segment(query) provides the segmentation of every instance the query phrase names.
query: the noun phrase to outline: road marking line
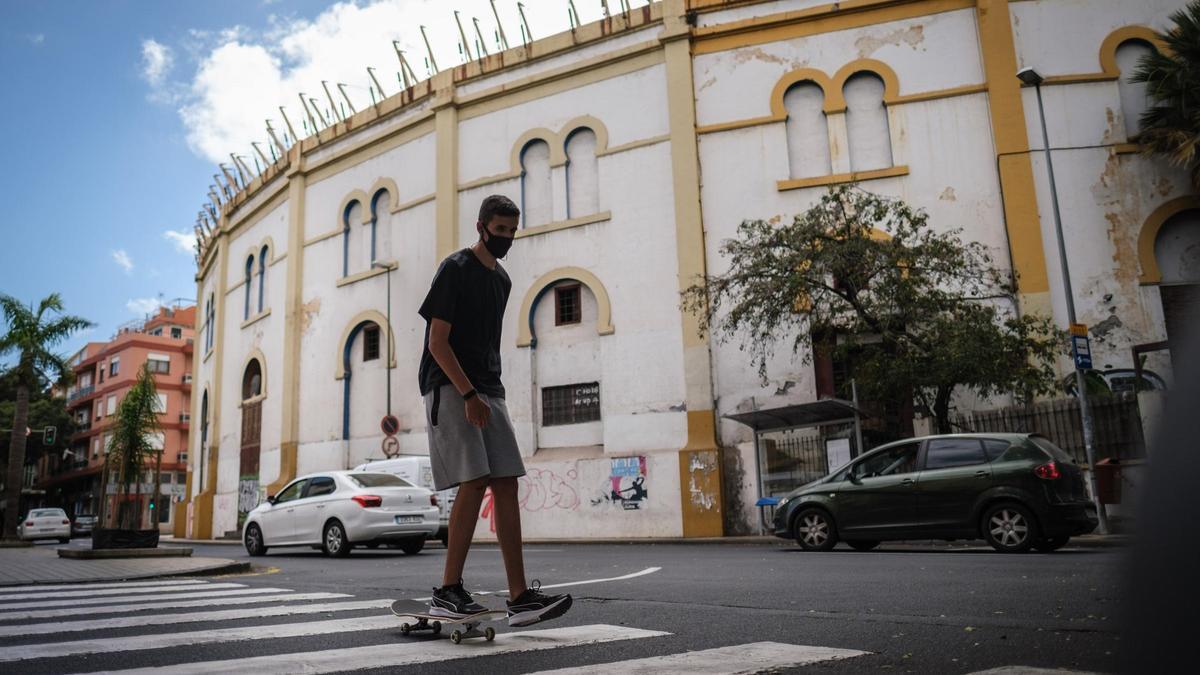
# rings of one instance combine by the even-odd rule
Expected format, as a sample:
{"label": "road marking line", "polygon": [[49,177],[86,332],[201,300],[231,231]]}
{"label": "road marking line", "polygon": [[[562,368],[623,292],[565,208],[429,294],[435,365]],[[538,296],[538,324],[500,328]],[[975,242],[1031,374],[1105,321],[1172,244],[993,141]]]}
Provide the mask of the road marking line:
{"label": "road marking line", "polygon": [[390,607],[393,600],[375,600],[299,605],[286,605],[262,608],[164,614],[147,614],[129,617],[109,618],[99,621],[92,619],[81,621],[26,624],[0,627],[0,637],[79,632],[152,625],[213,622],[253,618],[349,611]]}
{"label": "road marking line", "polygon": [[[539,586],[542,589],[550,589],[593,584],[630,579],[654,573],[660,571],[663,567],[650,567],[640,571],[621,576],[615,577],[586,580]],[[509,593],[508,589],[500,591],[479,591],[470,593],[474,596],[477,595],[505,595]],[[424,597],[420,598],[413,598],[413,600],[420,602],[430,601],[431,597]]]}
{"label": "road marking line", "polygon": [[[25,593],[6,595],[0,595],[0,601],[24,600],[38,598],[43,599],[81,597],[110,596],[115,595],[183,591],[193,590],[190,586],[166,585],[161,585],[133,588],[116,588],[93,590],[87,589],[79,590]],[[246,584],[230,583],[213,583],[203,587],[207,589],[244,588]],[[4,605],[0,605],[1,610]]]}
{"label": "road marking line", "polygon": [[[185,646],[256,640],[263,640],[388,629],[393,629],[399,635],[399,622],[393,615],[309,622],[277,624],[214,629],[186,632],[86,639],[75,641],[20,645],[0,648],[0,662],[82,655],[161,649]],[[247,669],[238,672],[253,672]]]}
{"label": "road marking line", "polygon": [[78,589],[123,588],[132,588],[150,586],[178,586],[189,585],[194,586],[207,584],[212,582],[196,579],[188,579],[186,580],[169,580],[141,581],[114,583],[102,583],[96,584],[83,582],[83,583],[43,585],[9,586],[0,587],[0,592],[8,593],[17,592],[29,592]]}
{"label": "road marking line", "polygon": [[0,614],[0,621],[53,618],[80,615],[90,615],[132,612],[194,607],[258,604],[262,603],[334,599],[354,597],[348,594],[323,593],[297,593],[277,595],[208,598],[196,600],[154,602],[104,606],[39,610],[33,610],[22,612],[12,612]]}
{"label": "road marking line", "polygon": [[652,673],[726,674],[733,675],[800,666],[861,656],[870,652],[814,646],[795,645],[772,642],[759,642],[698,651],[538,672],[534,675],[579,675],[621,673],[625,674]]}
{"label": "road marking line", "polygon": [[425,640],[409,643],[388,643],[359,647],[204,662],[189,663],[110,672],[126,675],[224,675],[231,672],[250,672],[256,675],[309,675],[376,668],[387,668],[513,653],[554,649],[617,641],[667,636],[671,633],[608,625],[590,625],[543,630],[500,633],[491,644],[480,639],[468,640],[459,645],[450,644],[448,640]]}
{"label": "road marking line", "polygon": [[178,599],[203,598],[213,598],[227,596],[267,593],[291,592],[293,589],[273,588],[235,588],[235,589],[211,591],[161,594],[163,595],[106,597],[98,598],[81,598],[8,604],[0,605],[0,620],[5,620],[9,611],[17,609],[28,609],[58,607],[70,607],[82,605],[98,605],[106,603],[133,602],[143,602],[153,600],[162,600],[166,601]]}

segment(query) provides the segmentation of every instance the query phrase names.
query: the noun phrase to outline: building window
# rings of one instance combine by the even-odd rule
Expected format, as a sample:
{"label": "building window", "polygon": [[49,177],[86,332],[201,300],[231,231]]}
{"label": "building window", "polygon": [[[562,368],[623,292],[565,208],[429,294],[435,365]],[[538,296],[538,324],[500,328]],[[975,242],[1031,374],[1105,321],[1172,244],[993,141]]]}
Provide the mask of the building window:
{"label": "building window", "polygon": [[348,204],[342,214],[343,229],[342,234],[343,247],[342,276],[349,276],[352,270],[360,271],[365,267],[369,267],[369,262],[363,262],[370,254],[370,250],[363,250],[364,244],[360,239],[361,235],[353,235],[351,222],[362,222],[362,213],[363,205],[356,200]]}
{"label": "building window", "polygon": [[167,393],[156,393],[156,400],[154,408],[154,413],[163,414],[167,412]]}
{"label": "building window", "polygon": [[119,372],[119,365],[120,361],[119,357],[114,357],[111,362],[109,367],[110,369],[109,375],[113,377],[117,376]]}
{"label": "building window", "polygon": [[169,356],[157,354],[152,354],[148,356],[147,364],[148,372],[162,374],[169,374],[170,366]]}
{"label": "building window", "polygon": [[247,259],[245,265],[244,290],[244,320],[250,319],[251,311],[251,304],[253,280],[254,256],[250,255]]}
{"label": "building window", "polygon": [[887,111],[883,101],[885,86],[883,81],[876,73],[862,72],[851,77],[846,81],[843,92],[847,105],[846,122],[850,153],[851,171],[855,172],[892,167],[890,136]]}
{"label": "building window", "polygon": [[242,391],[242,400],[245,401],[262,395],[262,372],[260,362],[256,359],[252,359],[247,366],[243,376]]}
{"label": "building window", "polygon": [[522,218],[524,227],[536,226],[551,222],[553,218],[552,183],[550,161],[550,147],[545,141],[538,139],[527,144],[521,153],[521,164]]}
{"label": "building window", "polygon": [[1140,131],[1140,118],[1148,106],[1145,82],[1138,83],[1131,81],[1140,61],[1154,52],[1154,48],[1150,43],[1137,39],[1124,42],[1116,50],[1115,57],[1120,76],[1118,87],[1127,139],[1134,139]]}
{"label": "building window", "polygon": [[598,185],[598,167],[596,155],[597,136],[592,129],[582,127],[572,132],[566,142],[565,150],[567,157],[567,217],[572,218],[593,214],[599,212]]}
{"label": "building window", "polygon": [[805,178],[829,175],[831,171],[830,144],[826,115],[824,111],[825,94],[819,85],[811,81],[799,82],[787,90],[784,96],[784,106],[787,112],[786,129],[790,176],[794,178]]}
{"label": "building window", "polygon": [[574,284],[555,287],[555,326],[575,324],[581,323],[581,292],[579,284]]}
{"label": "building window", "polygon": [[162,328],[160,327],[151,331],[150,335],[155,336],[162,336]]}
{"label": "building window", "polygon": [[107,401],[105,407],[107,411],[107,415],[111,417],[116,413],[117,401],[116,395],[111,395],[107,397]]}
{"label": "building window", "polygon": [[542,426],[549,426],[575,424],[600,420],[600,399],[598,382],[594,382],[542,388]]}
{"label": "building window", "polygon": [[369,361],[378,359],[380,355],[380,330],[378,326],[373,325],[363,328],[363,334],[364,338],[363,345],[363,361]]}
{"label": "building window", "polygon": [[267,256],[269,251],[268,247],[264,245],[260,251],[259,255],[258,280],[258,288],[257,311],[261,314],[264,310],[265,277],[267,262]]}

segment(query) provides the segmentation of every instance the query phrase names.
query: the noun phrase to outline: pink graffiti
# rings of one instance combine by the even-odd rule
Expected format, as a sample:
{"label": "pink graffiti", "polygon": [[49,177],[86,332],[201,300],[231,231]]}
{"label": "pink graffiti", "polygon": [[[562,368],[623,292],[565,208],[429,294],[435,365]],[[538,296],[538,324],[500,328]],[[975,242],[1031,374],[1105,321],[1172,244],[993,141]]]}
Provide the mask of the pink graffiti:
{"label": "pink graffiti", "polygon": [[[576,481],[577,473],[574,469],[567,471],[564,477],[549,469],[530,469],[525,476],[518,479],[518,501],[522,510],[530,512],[546,511],[555,509],[564,510],[574,510],[578,508],[580,501],[577,490],[569,483]],[[492,490],[489,488],[485,493],[480,513],[480,519],[488,519],[490,532],[495,532],[495,515]]]}

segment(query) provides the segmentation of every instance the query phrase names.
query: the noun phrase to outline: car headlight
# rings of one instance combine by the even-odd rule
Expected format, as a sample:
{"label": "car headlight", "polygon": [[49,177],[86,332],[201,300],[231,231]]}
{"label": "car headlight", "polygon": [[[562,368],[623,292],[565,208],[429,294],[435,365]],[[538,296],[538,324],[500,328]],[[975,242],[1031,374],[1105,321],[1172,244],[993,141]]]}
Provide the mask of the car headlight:
{"label": "car headlight", "polygon": [[791,497],[783,497],[778,503],[778,507],[783,507],[787,505],[792,499]]}

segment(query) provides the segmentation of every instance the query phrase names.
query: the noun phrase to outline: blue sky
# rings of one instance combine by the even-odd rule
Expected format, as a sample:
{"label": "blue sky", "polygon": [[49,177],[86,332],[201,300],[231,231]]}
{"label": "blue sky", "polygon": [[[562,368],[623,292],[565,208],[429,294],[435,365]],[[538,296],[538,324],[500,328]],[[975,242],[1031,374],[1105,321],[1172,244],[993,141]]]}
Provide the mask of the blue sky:
{"label": "blue sky", "polygon": [[[219,162],[235,151],[253,166],[251,141],[267,142],[264,119],[283,129],[277,106],[283,104],[299,131],[302,117],[296,94],[322,95],[320,79],[346,83],[351,100],[369,103],[367,66],[376,67],[386,94],[396,94],[397,61],[390,41],[399,40],[419,78],[426,75],[425,51],[417,25],[426,25],[441,69],[463,61],[452,10],[459,8],[471,43],[476,42],[470,16],[478,17],[485,42],[496,42],[495,21],[486,0],[363,0],[341,3],[300,0],[208,0],[200,1],[104,0],[87,1],[5,2],[0,38],[0,80],[5,88],[0,118],[7,160],[0,169],[0,195],[6,208],[0,213],[0,291],[32,303],[52,292],[62,293],[68,312],[93,320],[98,327],[60,347],[65,355],[89,340],[108,340],[117,326],[152,311],[158,299],[195,298],[194,265],[188,238]],[[534,38],[568,29],[566,0],[525,0]],[[511,46],[521,40],[515,0],[496,1]],[[576,1],[583,22],[601,18],[600,0]]]}

